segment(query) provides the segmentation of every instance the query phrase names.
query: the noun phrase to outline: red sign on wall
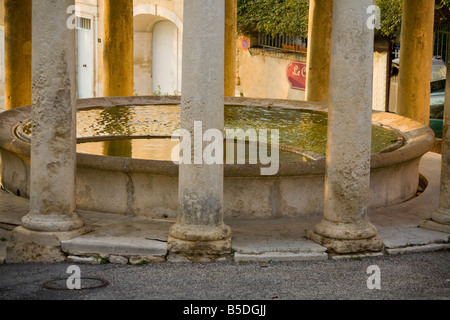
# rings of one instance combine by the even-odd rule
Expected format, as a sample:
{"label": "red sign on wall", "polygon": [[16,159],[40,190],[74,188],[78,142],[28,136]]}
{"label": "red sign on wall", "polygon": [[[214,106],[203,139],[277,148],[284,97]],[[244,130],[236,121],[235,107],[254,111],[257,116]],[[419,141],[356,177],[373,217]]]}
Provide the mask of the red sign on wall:
{"label": "red sign on wall", "polygon": [[287,76],[288,82],[289,82],[292,89],[301,90],[305,91],[306,87],[306,79],[307,67],[306,62],[303,62],[293,61],[288,65],[287,70]]}

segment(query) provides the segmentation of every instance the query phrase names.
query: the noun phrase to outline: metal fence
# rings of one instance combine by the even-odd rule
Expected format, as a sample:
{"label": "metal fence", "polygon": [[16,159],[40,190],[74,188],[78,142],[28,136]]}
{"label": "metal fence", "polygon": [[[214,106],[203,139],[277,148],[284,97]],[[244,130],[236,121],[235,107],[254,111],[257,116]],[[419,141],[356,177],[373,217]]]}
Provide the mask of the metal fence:
{"label": "metal fence", "polygon": [[[273,36],[269,34],[258,33],[258,46],[264,48],[283,51],[284,52],[294,52],[307,53],[307,38],[296,36],[277,35]],[[435,30],[434,35],[433,56],[439,57],[446,62],[450,54],[448,47],[450,40],[450,27]],[[394,46],[393,50],[395,58],[399,58],[400,54],[400,47]]]}
{"label": "metal fence", "polygon": [[307,49],[307,39],[299,36],[295,36],[277,35],[273,36],[269,34],[258,33],[258,46],[264,48],[276,50],[280,50],[284,52],[297,52],[306,53]]}
{"label": "metal fence", "polygon": [[434,33],[434,39],[433,56],[437,56],[444,60],[446,63],[449,56],[448,47],[449,42],[450,38],[450,28],[443,28],[441,29],[436,29]]}

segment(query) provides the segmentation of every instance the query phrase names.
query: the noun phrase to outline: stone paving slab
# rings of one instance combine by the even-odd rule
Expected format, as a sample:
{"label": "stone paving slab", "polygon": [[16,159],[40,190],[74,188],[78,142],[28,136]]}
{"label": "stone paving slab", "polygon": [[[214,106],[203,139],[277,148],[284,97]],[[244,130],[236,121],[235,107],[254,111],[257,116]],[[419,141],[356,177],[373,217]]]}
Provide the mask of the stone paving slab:
{"label": "stone paving slab", "polygon": [[168,230],[173,221],[160,221],[148,219],[96,213],[80,212],[80,214],[86,222],[94,228],[94,231],[86,235],[81,236],[74,239],[62,242],[62,247],[63,251],[72,255],[84,255],[93,254],[112,255],[135,256],[165,256],[167,252],[167,244]]}
{"label": "stone paving slab", "polygon": [[104,237],[106,236],[98,237],[89,235],[79,237],[72,240],[62,242],[62,248],[64,252],[73,255],[87,255],[91,254],[108,255],[135,256],[164,256],[167,252],[167,243],[144,239],[136,237]]}
{"label": "stone paving slab", "polygon": [[14,225],[18,226],[22,224],[21,220],[23,216],[29,213],[29,200],[15,196],[3,190],[0,190],[0,223]]}
{"label": "stone paving slab", "polygon": [[435,243],[431,244],[418,246],[413,246],[405,247],[401,248],[389,249],[386,250],[388,254],[393,255],[409,253],[429,252],[442,250],[446,249],[450,249],[450,244],[444,244]]}
{"label": "stone paving slab", "polygon": [[449,242],[450,235],[448,234],[426,229],[421,228],[415,227],[391,228],[379,228],[378,233],[384,241],[385,245],[387,249],[392,249],[413,246],[411,245],[420,246],[428,245],[434,243],[445,243]]}
{"label": "stone paving slab", "polygon": [[255,239],[252,241],[241,241],[237,239],[233,239],[232,245],[234,250],[239,253],[244,254],[264,254],[274,252],[279,252],[284,253],[288,252],[293,253],[297,253],[320,254],[326,252],[326,248],[315,243],[305,238],[299,239],[283,239]]}

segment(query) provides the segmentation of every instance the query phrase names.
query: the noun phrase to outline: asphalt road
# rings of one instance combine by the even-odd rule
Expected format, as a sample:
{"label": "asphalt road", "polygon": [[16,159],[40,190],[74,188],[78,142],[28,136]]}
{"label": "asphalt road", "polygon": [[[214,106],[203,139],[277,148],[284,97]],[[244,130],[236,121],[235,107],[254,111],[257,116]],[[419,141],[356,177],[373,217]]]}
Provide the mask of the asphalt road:
{"label": "asphalt road", "polygon": [[[450,250],[440,252],[366,258],[359,260],[336,260],[287,263],[226,263],[204,264],[168,263],[140,266],[122,265],[79,265],[82,277],[99,277],[108,280],[110,284],[106,287],[92,290],[71,291],[65,290],[59,291],[44,289],[43,284],[48,280],[60,278],[66,279],[71,275],[66,273],[70,264],[46,264],[0,265],[0,300],[105,300],[184,300],[188,301],[203,300],[307,300],[390,299],[450,300]],[[381,290],[368,289],[367,282],[371,275],[366,272],[371,265],[379,266],[381,278]]]}

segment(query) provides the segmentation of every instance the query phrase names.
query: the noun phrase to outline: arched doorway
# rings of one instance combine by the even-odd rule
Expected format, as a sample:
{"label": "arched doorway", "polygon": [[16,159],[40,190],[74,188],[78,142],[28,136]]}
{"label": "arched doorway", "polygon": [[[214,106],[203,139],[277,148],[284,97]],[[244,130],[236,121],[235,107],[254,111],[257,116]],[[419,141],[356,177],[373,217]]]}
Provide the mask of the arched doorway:
{"label": "arched doorway", "polygon": [[182,42],[182,37],[183,27],[180,18],[173,12],[161,6],[149,5],[138,5],[134,7],[134,80],[135,94],[140,95],[152,95],[153,93],[170,94],[181,91]]}
{"label": "arched doorway", "polygon": [[165,20],[155,23],[153,30],[153,40],[152,49],[153,47],[152,64],[153,92],[157,92],[163,94],[173,94],[180,91],[178,84],[178,80],[180,76],[179,67],[179,60],[180,60],[178,47],[179,39],[179,34],[176,25],[170,21]]}

